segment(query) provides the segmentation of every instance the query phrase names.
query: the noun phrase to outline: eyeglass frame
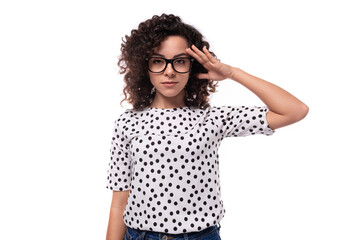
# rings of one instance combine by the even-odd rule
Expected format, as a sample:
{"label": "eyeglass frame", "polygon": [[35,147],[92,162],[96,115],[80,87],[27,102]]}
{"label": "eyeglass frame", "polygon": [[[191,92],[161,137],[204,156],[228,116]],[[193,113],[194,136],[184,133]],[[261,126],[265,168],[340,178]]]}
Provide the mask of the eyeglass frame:
{"label": "eyeglass frame", "polygon": [[[163,57],[157,56],[155,57],[150,57],[145,59],[147,63],[147,68],[150,72],[155,73],[160,73],[164,72],[168,65],[168,63],[171,63],[172,69],[176,72],[181,74],[190,72],[190,71],[192,67],[193,61],[194,63],[194,58],[188,57],[178,57],[170,59],[167,59]],[[165,60],[166,63],[164,69],[162,71],[156,72],[150,70],[148,62],[151,58],[159,58]],[[173,64],[174,60],[178,60],[176,59],[190,59],[190,66],[188,71],[184,72],[180,72],[175,69]]]}

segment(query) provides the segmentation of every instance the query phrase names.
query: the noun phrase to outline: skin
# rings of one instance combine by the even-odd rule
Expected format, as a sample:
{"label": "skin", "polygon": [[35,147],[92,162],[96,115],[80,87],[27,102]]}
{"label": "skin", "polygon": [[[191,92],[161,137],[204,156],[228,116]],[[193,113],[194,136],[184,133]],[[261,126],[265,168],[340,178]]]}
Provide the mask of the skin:
{"label": "skin", "polygon": [[[164,71],[160,73],[153,73],[149,71],[149,77],[152,84],[156,90],[155,98],[150,107],[159,108],[170,108],[181,107],[185,106],[185,85],[187,84],[189,77],[189,73],[177,73],[172,67],[170,63],[169,63]],[[180,36],[169,36],[163,41],[159,47],[155,48],[153,56],[161,56],[166,58],[171,59],[178,56],[189,57],[189,56],[186,52],[188,45],[186,39]],[[173,81],[178,82],[175,86],[171,87],[166,87],[161,83],[165,81]]]}

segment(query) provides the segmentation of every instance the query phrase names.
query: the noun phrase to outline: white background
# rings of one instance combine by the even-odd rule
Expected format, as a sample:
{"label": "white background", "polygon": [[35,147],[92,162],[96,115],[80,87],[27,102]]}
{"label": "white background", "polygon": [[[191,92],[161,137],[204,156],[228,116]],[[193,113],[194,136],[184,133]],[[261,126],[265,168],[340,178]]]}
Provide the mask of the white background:
{"label": "white background", "polygon": [[[2,1],[0,5],[0,81],[1,122],[0,127],[0,192],[0,239],[36,239],[40,240],[87,239],[105,239],[112,192],[105,188],[113,121],[129,106],[125,101],[122,108],[119,104],[122,99],[122,76],[118,74],[117,57],[120,53],[121,39],[140,23],[156,14],[173,13],[200,30],[210,43],[211,48],[222,62],[238,67],[249,73],[284,88],[309,106],[310,111],[305,119],[295,124],[279,129],[270,137],[260,135],[243,138],[226,138],[219,149],[222,193],[226,214],[221,223],[221,235],[223,239],[260,240],[266,239],[287,240],[356,240],[360,239],[360,211],[359,116],[360,46],[359,28],[360,16],[356,1],[307,0],[299,1],[155,1],[62,1]],[[224,80],[219,83],[218,92],[211,97],[211,105],[264,105],[254,94],[233,80]]]}

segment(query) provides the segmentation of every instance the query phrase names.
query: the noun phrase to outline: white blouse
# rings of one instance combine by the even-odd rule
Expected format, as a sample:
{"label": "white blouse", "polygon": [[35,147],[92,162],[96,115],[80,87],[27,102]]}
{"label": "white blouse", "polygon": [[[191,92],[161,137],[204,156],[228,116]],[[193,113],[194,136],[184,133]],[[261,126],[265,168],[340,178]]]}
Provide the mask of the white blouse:
{"label": "white blouse", "polygon": [[131,190],[123,217],[125,224],[134,229],[175,234],[199,231],[217,224],[224,217],[225,211],[221,197],[221,192],[219,170],[218,149],[222,140],[227,137],[240,137],[257,134],[272,135],[275,131],[268,126],[266,115],[269,109],[265,107],[227,106],[214,106],[204,109],[189,107],[183,107],[163,109],[149,107],[142,111],[128,109],[118,117],[114,124],[107,175],[107,188],[114,191],[120,191]]}

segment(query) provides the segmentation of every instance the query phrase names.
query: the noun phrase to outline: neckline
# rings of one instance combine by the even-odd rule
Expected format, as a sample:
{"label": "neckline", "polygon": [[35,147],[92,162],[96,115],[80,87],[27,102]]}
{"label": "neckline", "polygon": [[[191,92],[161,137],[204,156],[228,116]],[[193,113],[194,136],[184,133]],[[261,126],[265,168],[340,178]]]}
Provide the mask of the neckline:
{"label": "neckline", "polygon": [[191,109],[187,106],[183,106],[183,107],[167,108],[162,108],[148,107],[148,109],[153,110],[157,110],[164,111],[169,110],[170,112],[170,110],[174,111],[176,110],[180,110]]}

